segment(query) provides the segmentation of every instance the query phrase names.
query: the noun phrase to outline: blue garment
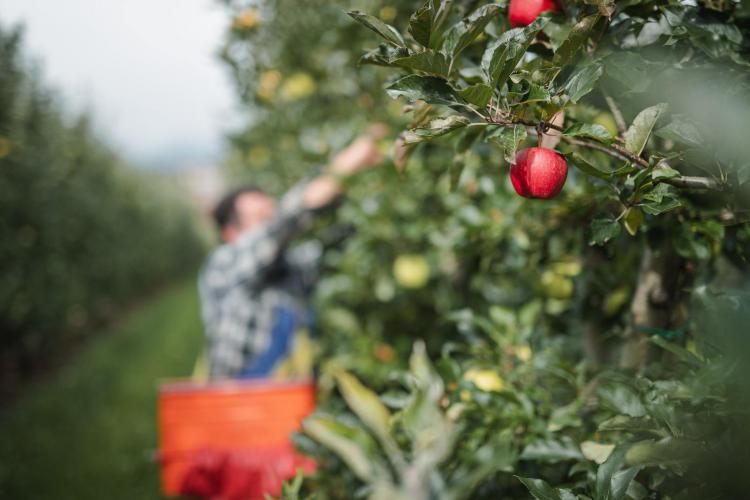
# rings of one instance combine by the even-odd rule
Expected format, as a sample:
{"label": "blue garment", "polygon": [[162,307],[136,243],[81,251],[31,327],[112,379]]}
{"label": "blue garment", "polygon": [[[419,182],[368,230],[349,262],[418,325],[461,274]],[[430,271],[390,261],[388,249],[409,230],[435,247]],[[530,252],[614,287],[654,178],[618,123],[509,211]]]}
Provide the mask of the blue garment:
{"label": "blue garment", "polygon": [[252,378],[262,378],[269,377],[272,373],[275,366],[280,362],[288,358],[292,351],[296,322],[294,313],[290,308],[278,307],[273,311],[273,326],[271,330],[271,343],[267,350],[259,354],[239,373],[238,377],[243,379]]}

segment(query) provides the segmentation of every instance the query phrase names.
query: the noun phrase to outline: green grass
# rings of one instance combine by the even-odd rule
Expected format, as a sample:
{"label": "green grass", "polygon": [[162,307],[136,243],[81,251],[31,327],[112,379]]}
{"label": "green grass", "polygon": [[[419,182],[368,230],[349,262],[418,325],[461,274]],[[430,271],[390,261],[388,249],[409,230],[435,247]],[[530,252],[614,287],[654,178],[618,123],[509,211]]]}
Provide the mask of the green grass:
{"label": "green grass", "polygon": [[0,498],[17,499],[139,499],[160,498],[157,465],[148,459],[148,451],[156,449],[156,383],[161,378],[189,375],[202,341],[196,287],[192,281],[172,288],[126,316],[120,324],[90,341],[83,351],[74,356],[62,370],[27,388],[26,394],[0,415]]}

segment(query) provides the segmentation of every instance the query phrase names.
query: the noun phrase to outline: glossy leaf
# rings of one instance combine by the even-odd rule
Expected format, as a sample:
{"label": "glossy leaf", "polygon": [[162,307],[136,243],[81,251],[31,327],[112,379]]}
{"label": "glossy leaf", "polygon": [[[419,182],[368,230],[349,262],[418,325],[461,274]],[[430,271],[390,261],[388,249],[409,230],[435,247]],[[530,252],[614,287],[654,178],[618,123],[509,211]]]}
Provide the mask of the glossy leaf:
{"label": "glossy leaf", "polygon": [[549,21],[545,18],[539,18],[527,27],[508,30],[487,47],[482,57],[481,66],[486,82],[490,87],[495,88],[504,84],[517,65],[536,36]]}
{"label": "glossy leaf", "polygon": [[662,103],[645,109],[638,114],[624,135],[626,149],[636,155],[640,155],[643,150],[654,127],[659,119],[667,108],[666,104]]}
{"label": "glossy leaf", "polygon": [[604,72],[603,65],[596,63],[582,65],[574,71],[563,86],[562,90],[568,95],[571,102],[576,103],[593,89],[595,85]]}
{"label": "glossy leaf", "polygon": [[500,13],[499,5],[489,4],[480,7],[455,25],[446,33],[443,49],[450,57],[455,58],[482,32],[491,19]]}
{"label": "glossy leaf", "polygon": [[475,105],[480,108],[485,108],[492,98],[493,92],[492,88],[487,85],[479,83],[481,84],[475,84],[459,91],[459,95],[468,102]]}
{"label": "glossy leaf", "polygon": [[680,176],[682,174],[678,171],[662,163],[658,165],[652,171],[651,175],[654,180],[668,179]]}
{"label": "glossy leaf", "polygon": [[598,22],[602,17],[598,14],[585,17],[572,28],[568,36],[555,53],[553,60],[553,64],[560,68],[564,68],[573,58],[577,52],[591,35]]}
{"label": "glossy leaf", "polygon": [[581,137],[590,138],[603,143],[610,143],[615,139],[606,128],[599,124],[595,124],[577,123],[567,128],[563,133],[564,135],[572,137]]}
{"label": "glossy leaf", "polygon": [[539,460],[553,463],[566,460],[579,460],[584,458],[580,448],[569,438],[562,438],[559,440],[550,439],[544,440],[539,440],[531,443],[525,447],[520,458],[527,460]]}
{"label": "glossy leaf", "polygon": [[410,144],[419,142],[447,134],[451,132],[464,127],[469,124],[469,120],[465,117],[460,115],[453,115],[446,117],[433,119],[426,127],[422,127],[411,130],[405,135],[405,143]]}
{"label": "glossy leaf", "polygon": [[514,163],[517,150],[521,143],[526,139],[527,135],[526,127],[522,125],[516,125],[505,127],[499,127],[487,134],[486,139],[496,142],[501,146],[504,152],[504,158],[509,163]]}
{"label": "glossy leaf", "polygon": [[579,498],[567,490],[560,490],[552,487],[545,481],[541,479],[527,478],[516,476],[524,485],[536,500],[573,500]]}
{"label": "glossy leaf", "polygon": [[411,70],[443,76],[447,75],[449,64],[445,57],[442,53],[433,51],[428,49],[422,52],[415,53],[407,57],[394,59],[392,62],[393,65],[400,66]]}
{"label": "glossy leaf", "polygon": [[620,223],[613,219],[605,218],[607,219],[594,219],[591,223],[591,236],[589,240],[589,245],[601,245],[618,236],[620,232]]}
{"label": "glossy leaf", "polygon": [[383,22],[379,19],[363,12],[357,11],[351,11],[347,14],[357,21],[381,36],[388,42],[399,47],[406,47],[406,44],[402,36],[397,29]]}
{"label": "glossy leaf", "polygon": [[590,162],[577,153],[572,153],[571,156],[573,165],[580,170],[586,174],[595,177],[605,180],[609,180],[612,179],[613,175],[611,172],[604,171],[590,163]]}
{"label": "glossy leaf", "polygon": [[394,60],[404,57],[407,51],[406,49],[399,48],[386,44],[381,44],[378,48],[371,50],[366,53],[359,59],[358,64],[370,64],[384,66],[389,66],[393,65]]}
{"label": "glossy leaf", "polygon": [[430,38],[432,30],[432,24],[434,16],[432,0],[428,0],[424,5],[412,14],[409,22],[408,31],[416,41],[425,47],[430,47]]}
{"label": "glossy leaf", "polygon": [[393,98],[404,96],[408,101],[413,102],[419,100],[423,100],[432,104],[441,104],[446,105],[459,104],[464,101],[448,83],[442,78],[416,75],[408,75],[395,82],[386,88],[387,93]]}

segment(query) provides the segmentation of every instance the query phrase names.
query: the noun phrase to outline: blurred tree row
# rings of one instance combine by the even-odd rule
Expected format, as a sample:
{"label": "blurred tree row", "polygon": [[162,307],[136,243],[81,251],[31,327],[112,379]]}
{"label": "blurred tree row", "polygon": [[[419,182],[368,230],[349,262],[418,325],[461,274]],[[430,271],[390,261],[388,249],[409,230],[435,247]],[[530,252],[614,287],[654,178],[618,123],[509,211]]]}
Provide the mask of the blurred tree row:
{"label": "blurred tree row", "polygon": [[161,283],[194,270],[204,250],[204,242],[195,224],[195,217],[186,200],[179,198],[174,188],[127,166],[101,139],[87,115],[71,117],[24,56],[21,29],[1,28],[0,33],[0,214],[0,344],[2,375],[6,380],[20,376],[76,335]]}
{"label": "blurred tree row", "polygon": [[[508,5],[545,2],[423,1],[310,1],[222,0],[231,17],[223,51],[249,115],[246,127],[233,134],[228,168],[239,179],[251,179],[278,192],[325,161],[330,153],[375,122],[386,122],[393,132],[383,144],[391,163],[354,179],[336,216],[321,223],[323,239],[346,227],[347,240],[331,237],[325,256],[327,271],[316,296],[325,350],[320,380],[320,412],[307,421],[297,444],[320,461],[319,473],[302,483],[302,490],[319,498],[542,498],[546,499],[739,498],[747,495],[748,356],[750,224],[749,168],[744,137],[750,127],[750,11],[739,1],[609,0],[564,1],[527,26],[510,26]],[[564,190],[553,201],[520,198],[510,183],[509,168],[519,150],[541,144],[560,152],[569,168]]]}

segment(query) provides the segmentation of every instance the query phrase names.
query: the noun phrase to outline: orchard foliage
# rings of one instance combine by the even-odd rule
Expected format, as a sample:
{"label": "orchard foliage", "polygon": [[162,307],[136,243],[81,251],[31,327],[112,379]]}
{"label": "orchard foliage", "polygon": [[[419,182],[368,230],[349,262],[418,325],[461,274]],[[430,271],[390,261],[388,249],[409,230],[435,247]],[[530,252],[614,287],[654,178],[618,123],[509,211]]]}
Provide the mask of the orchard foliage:
{"label": "orchard foliage", "polygon": [[[325,229],[327,274],[316,295],[326,349],[320,378],[321,410],[307,421],[298,446],[319,458],[320,472],[296,486],[320,498],[542,498],[546,499],[739,498],[746,496],[747,355],[749,218],[748,189],[749,170],[744,137],[750,127],[749,16],[748,8],[734,1],[564,1],[526,26],[510,28],[507,2],[250,2],[225,0],[234,18],[224,51],[251,115],[246,129],[234,133],[231,167],[237,175],[286,184],[373,121],[385,121],[398,135],[392,163],[354,179],[332,225]],[[563,154],[569,167],[566,185],[553,200],[521,199],[512,187],[509,172],[519,150],[540,145]],[[338,227],[349,228],[346,241],[337,240]]]}
{"label": "orchard foliage", "polygon": [[203,252],[204,244],[195,227],[193,214],[185,202],[169,192],[169,188],[128,168],[100,138],[85,115],[71,118],[23,56],[21,30],[1,29],[0,35],[0,226],[0,321],[3,380],[17,377],[94,323],[112,315],[123,302],[135,300],[150,289],[195,267]]}

